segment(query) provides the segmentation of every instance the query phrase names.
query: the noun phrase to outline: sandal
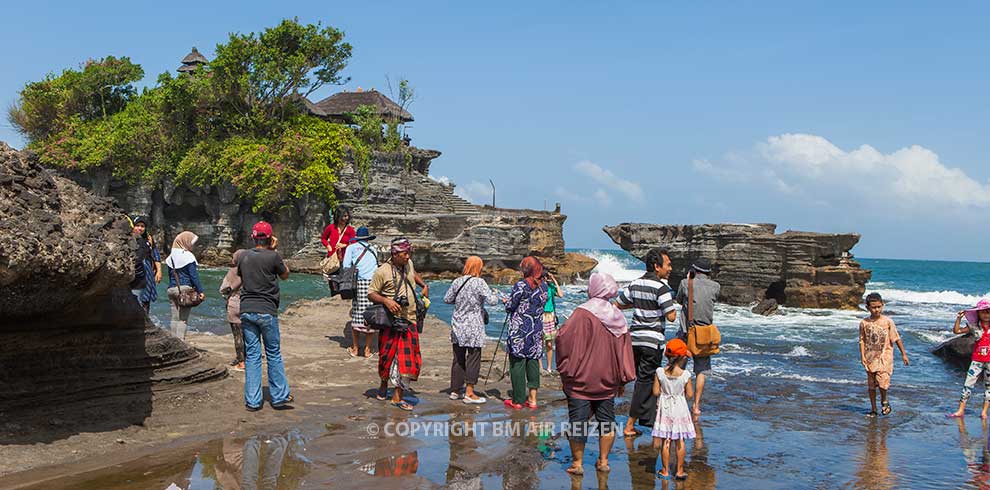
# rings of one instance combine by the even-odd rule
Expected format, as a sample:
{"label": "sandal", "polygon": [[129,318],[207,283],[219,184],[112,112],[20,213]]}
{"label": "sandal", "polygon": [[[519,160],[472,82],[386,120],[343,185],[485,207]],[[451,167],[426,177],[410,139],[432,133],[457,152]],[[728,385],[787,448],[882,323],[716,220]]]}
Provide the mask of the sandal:
{"label": "sandal", "polygon": [[581,467],[576,467],[572,466],[564,470],[568,473],[572,475],[576,475],[579,476],[584,474],[583,468]]}
{"label": "sandal", "polygon": [[676,475],[675,474],[674,479],[679,481],[683,481],[687,479],[688,475],[689,474],[685,473],[681,475]]}
{"label": "sandal", "polygon": [[868,418],[876,418],[878,414],[877,413],[876,411],[871,411],[865,415]]}
{"label": "sandal", "polygon": [[411,405],[404,401],[399,401],[401,402],[390,402],[390,406],[391,405],[404,411],[409,411],[409,412],[413,411],[413,407]]}
{"label": "sandal", "polygon": [[379,401],[385,401],[387,398],[387,391],[378,391],[376,394],[375,398]]}
{"label": "sandal", "polygon": [[656,474],[657,478],[661,479],[662,480],[668,481],[672,480],[672,476],[670,475],[663,475],[661,471],[657,471]]}
{"label": "sandal", "polygon": [[249,405],[245,405],[246,410],[250,412],[256,412],[261,410],[262,408],[262,406],[253,407]]}
{"label": "sandal", "polygon": [[892,410],[891,406],[890,406],[889,402],[883,402],[882,404],[882,408],[881,413],[886,416],[890,414]]}
{"label": "sandal", "polygon": [[353,357],[358,357],[357,352],[356,350],[351,350],[353,349],[349,348],[347,350],[350,356]]}
{"label": "sandal", "polygon": [[596,461],[596,462],[595,466],[597,471],[601,472],[606,473],[610,471],[610,468],[608,464],[603,464],[599,461]]}
{"label": "sandal", "polygon": [[631,438],[629,437],[634,438],[640,436],[643,432],[639,430],[635,429],[634,429],[632,433],[623,433],[624,437]]}
{"label": "sandal", "polygon": [[290,394],[286,399],[280,402],[276,403],[271,403],[272,408],[277,410],[280,409],[288,408],[289,406],[294,400],[293,396]]}

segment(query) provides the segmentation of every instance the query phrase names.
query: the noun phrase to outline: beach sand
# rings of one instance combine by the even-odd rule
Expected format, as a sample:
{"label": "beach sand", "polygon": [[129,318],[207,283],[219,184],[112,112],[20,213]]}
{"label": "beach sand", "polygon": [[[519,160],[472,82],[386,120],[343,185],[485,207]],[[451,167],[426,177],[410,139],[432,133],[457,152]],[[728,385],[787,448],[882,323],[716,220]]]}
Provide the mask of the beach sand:
{"label": "beach sand", "polygon": [[[357,460],[374,462],[414,451],[418,442],[413,438],[369,438],[367,424],[446,417],[507,417],[500,398],[508,386],[508,380],[496,381],[501,375],[504,356],[501,348],[487,390],[491,398],[486,405],[467,405],[447,399],[451,359],[448,325],[431,316],[421,337],[424,366],[419,381],[414,383],[416,410],[409,414],[373,398],[378,385],[377,357],[353,358],[344,347],[350,344],[349,330],[343,331],[349,315],[349,303],[334,298],[294,303],[280,316],[282,352],[291,389],[295,398],[294,409],[277,411],[266,404],[262,411],[249,414],[243,406],[243,373],[231,370],[228,379],[195,386],[163,390],[156,393],[152,415],[140,424],[121,430],[96,432],[66,427],[63,421],[72,418],[51,412],[17,424],[3,436],[12,443],[0,447],[0,488],[57,488],[82,482],[80,474],[114,465],[137,467],[129,483],[118,487],[106,481],[82,488],[153,488],[170,478],[151,471],[155,483],[133,481],[149,470],[150,463],[173,459],[221,437],[227,440],[245,439],[258,434],[322,431],[332,434],[306,450],[310,454],[321,454],[321,462],[332,468]],[[225,365],[234,356],[232,336],[191,333],[186,340],[216,363]],[[519,450],[511,444],[499,444],[503,447],[468,456],[464,466],[472,475],[495,471],[504,457]],[[543,376],[544,393],[558,401],[562,398],[557,377]],[[322,469],[306,478],[329,481],[338,475],[332,469]],[[483,377],[488,369],[495,342],[484,351]],[[403,479],[402,487],[418,486],[415,475]],[[115,417],[106,411],[90,415],[94,417]],[[79,407],[64,407],[71,412]],[[61,439],[57,434],[72,434]]]}

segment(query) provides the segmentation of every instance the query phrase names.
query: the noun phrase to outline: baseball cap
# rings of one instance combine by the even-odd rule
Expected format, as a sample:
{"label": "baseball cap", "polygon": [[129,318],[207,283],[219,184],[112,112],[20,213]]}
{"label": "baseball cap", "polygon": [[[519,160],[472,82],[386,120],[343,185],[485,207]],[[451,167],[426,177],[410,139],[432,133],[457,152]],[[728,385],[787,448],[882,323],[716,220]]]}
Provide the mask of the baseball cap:
{"label": "baseball cap", "polygon": [[259,221],[253,226],[252,231],[252,238],[267,238],[271,237],[273,233],[272,226],[268,223],[264,221]]}

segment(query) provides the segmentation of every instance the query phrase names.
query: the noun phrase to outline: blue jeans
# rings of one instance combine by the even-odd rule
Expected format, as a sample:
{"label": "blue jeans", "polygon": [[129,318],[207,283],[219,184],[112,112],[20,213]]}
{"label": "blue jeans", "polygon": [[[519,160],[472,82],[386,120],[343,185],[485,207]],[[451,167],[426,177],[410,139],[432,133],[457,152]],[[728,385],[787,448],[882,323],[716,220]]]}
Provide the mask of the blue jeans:
{"label": "blue jeans", "polygon": [[255,313],[241,313],[241,317],[245,348],[245,404],[250,407],[259,407],[263,404],[262,387],[261,354],[261,345],[263,341],[268,367],[268,379],[272,404],[283,403],[288,397],[290,393],[280,350],[280,341],[278,319],[275,315]]}

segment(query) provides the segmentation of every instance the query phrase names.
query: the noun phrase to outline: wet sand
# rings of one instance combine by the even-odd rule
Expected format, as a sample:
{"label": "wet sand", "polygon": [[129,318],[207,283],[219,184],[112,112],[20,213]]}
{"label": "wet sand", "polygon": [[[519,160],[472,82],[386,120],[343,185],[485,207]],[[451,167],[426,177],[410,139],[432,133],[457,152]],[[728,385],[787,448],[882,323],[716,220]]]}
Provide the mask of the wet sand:
{"label": "wet sand", "polygon": [[[566,421],[566,405],[556,379],[545,375],[540,396],[545,405],[537,411],[509,412],[500,405],[509,380],[500,380],[501,352],[487,392],[491,398],[487,405],[471,406],[446,398],[451,355],[446,324],[431,319],[423,336],[424,372],[415,389],[416,411],[408,414],[369,397],[378,384],[375,359],[351,358],[343,347],[342,330],[348,307],[336,300],[322,300],[293,307],[282,318],[283,353],[296,402],[296,410],[249,413],[242,408],[243,373],[232,372],[231,378],[180,392],[162,392],[151,417],[141,426],[110,432],[83,432],[44,444],[10,444],[0,447],[1,488],[163,489],[175,482],[181,489],[254,488],[268,478],[278,481],[278,488],[563,488],[770,489],[841,488],[888,489],[988,488],[990,476],[989,426],[978,418],[978,394],[966,420],[946,420],[943,408],[954,404],[958,386],[947,386],[941,390],[901,383],[896,375],[891,393],[892,416],[868,420],[865,384],[819,383],[746,374],[718,375],[719,364],[706,392],[705,412],[696,426],[699,437],[688,443],[687,481],[666,483],[655,479],[657,456],[648,433],[634,439],[618,440],[610,456],[611,473],[595,473],[593,464],[598,455],[597,440],[592,437],[585,453],[585,476],[574,479],[563,471],[572,462],[566,439],[557,434],[546,436],[540,428]],[[230,336],[194,335],[190,341],[223,363],[233,355]],[[384,429],[412,422],[418,427],[485,427],[488,431],[387,434]],[[515,435],[495,434],[491,430],[511,422],[529,429]],[[834,360],[802,357],[792,361],[816,365]],[[621,399],[616,409],[624,423],[628,399]],[[493,350],[484,354],[484,375]],[[45,423],[46,430],[63,430]]]}

